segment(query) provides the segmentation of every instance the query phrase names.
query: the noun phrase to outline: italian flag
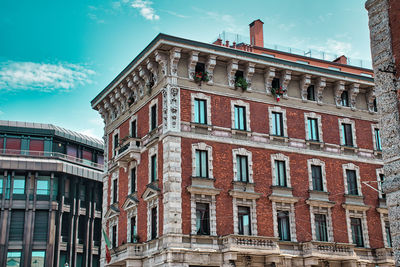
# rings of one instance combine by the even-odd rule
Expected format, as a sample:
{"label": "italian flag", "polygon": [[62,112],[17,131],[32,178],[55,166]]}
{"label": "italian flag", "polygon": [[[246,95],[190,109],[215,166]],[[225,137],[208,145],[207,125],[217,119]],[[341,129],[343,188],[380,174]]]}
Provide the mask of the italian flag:
{"label": "italian flag", "polygon": [[111,257],[110,250],[109,250],[111,246],[111,243],[105,231],[104,230],[103,228],[102,230],[106,245],[106,260],[108,264],[111,260]]}

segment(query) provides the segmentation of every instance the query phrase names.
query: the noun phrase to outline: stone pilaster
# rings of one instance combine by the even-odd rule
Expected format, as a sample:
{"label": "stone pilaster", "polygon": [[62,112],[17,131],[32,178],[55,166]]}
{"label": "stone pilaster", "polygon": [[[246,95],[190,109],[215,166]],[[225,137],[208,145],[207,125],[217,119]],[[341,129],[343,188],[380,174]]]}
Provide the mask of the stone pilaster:
{"label": "stone pilaster", "polygon": [[[388,0],[368,0],[365,6],[368,11],[371,43],[371,48],[374,71],[375,88],[378,106],[378,112],[380,116],[382,145],[384,164],[385,181],[382,186],[383,191],[387,194],[387,204],[389,211],[389,218],[396,264],[400,266],[400,223],[400,184],[400,134],[399,111],[398,106],[399,102],[397,92],[400,89],[396,78],[390,69],[394,65],[395,61],[392,48],[392,41],[388,10],[389,6]],[[393,25],[393,27],[398,27],[398,25]]]}

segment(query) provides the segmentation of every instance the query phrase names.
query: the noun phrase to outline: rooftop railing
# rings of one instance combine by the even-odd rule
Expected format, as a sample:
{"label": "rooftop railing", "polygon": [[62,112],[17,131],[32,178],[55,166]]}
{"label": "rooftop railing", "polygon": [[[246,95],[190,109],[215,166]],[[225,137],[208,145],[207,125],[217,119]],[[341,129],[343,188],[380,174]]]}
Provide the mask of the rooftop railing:
{"label": "rooftop railing", "polygon": [[0,149],[0,155],[24,156],[29,156],[41,158],[55,158],[64,160],[69,162],[78,164],[102,170],[104,169],[104,165],[87,160],[71,156],[61,153],[57,152],[45,151],[20,150],[13,149]]}
{"label": "rooftop railing", "polygon": [[[336,59],[343,54],[338,54],[322,51],[315,49],[311,49],[305,50],[276,44],[264,43],[264,48],[275,50],[296,55],[317,59],[328,61],[332,61]],[[250,44],[250,37],[238,34],[223,31],[218,37],[214,39],[214,41],[218,38],[222,39],[223,43],[229,40],[230,44],[236,41],[236,44],[243,43]],[[370,60],[358,59],[345,56],[347,57],[347,65],[364,68],[372,69],[372,61]]]}

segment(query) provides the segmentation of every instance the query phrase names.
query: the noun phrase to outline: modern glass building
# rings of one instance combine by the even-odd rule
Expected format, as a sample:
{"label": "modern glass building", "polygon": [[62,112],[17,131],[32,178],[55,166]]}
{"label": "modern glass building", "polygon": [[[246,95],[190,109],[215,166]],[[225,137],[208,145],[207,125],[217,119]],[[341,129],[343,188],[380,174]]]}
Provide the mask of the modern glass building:
{"label": "modern glass building", "polygon": [[103,142],[93,138],[49,124],[45,124],[5,121],[0,121],[0,267],[9,266],[31,266],[35,267],[54,266],[99,266],[99,250],[101,238],[102,178],[103,164]]}

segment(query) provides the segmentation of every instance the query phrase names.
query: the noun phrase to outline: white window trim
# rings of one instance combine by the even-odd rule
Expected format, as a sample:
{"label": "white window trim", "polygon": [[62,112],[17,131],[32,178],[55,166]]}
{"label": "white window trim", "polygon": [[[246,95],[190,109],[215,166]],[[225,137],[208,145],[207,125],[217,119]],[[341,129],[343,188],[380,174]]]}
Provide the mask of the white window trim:
{"label": "white window trim", "polygon": [[278,186],[276,182],[277,180],[275,168],[275,161],[284,161],[285,163],[286,175],[287,183],[287,187],[290,188],[291,186],[290,168],[290,164],[289,157],[283,154],[279,153],[280,154],[272,154],[271,157],[271,161],[272,181],[272,185],[274,186]]}
{"label": "white window trim", "polygon": [[279,202],[272,201],[272,212],[273,216],[274,236],[277,238],[279,238],[278,224],[278,220],[277,215],[278,211],[288,211],[289,213],[289,217],[290,231],[291,241],[296,242],[297,242],[296,224],[295,219],[295,211],[294,204],[292,201],[291,203]]}
{"label": "white window trim", "polygon": [[312,173],[312,165],[319,166],[321,166],[321,172],[323,184],[323,192],[327,192],[327,184],[325,166],[325,162],[319,159],[314,158],[312,159],[307,160],[308,169],[309,183],[309,188],[310,190],[314,190],[313,186]]}
{"label": "white window trim", "polygon": [[137,207],[132,207],[134,208],[129,209],[127,213],[127,242],[131,242],[132,244],[131,235],[131,219],[132,217],[136,217],[136,229],[138,229],[138,224],[137,211]]}
{"label": "white window trim", "polygon": [[136,168],[136,172],[135,170],[136,176],[136,192],[137,190],[137,163],[136,161],[132,161],[130,165],[128,176],[128,190],[129,194],[131,194],[134,192],[131,192],[132,177],[131,174],[132,173],[131,170],[135,168]]}
{"label": "white window trim", "polygon": [[315,141],[313,140],[309,140],[309,133],[308,120],[309,118],[313,119],[317,119],[318,131],[319,138],[319,142],[323,143],[323,136],[322,125],[322,121],[321,116],[313,112],[309,113],[304,113],[305,123],[305,132],[306,134],[305,139],[311,141]]}
{"label": "white window trim", "polygon": [[[113,217],[113,218],[109,220],[109,238],[112,246],[113,242],[113,238],[112,231],[113,226],[116,226],[116,242],[115,242],[118,248],[118,245],[118,216],[117,216]],[[113,247],[112,247],[113,249],[115,248]]]}
{"label": "white window trim", "polygon": [[152,208],[156,207],[157,209],[157,230],[156,238],[160,237],[159,236],[159,229],[160,225],[159,216],[159,206],[158,195],[153,195],[155,196],[148,200],[147,201],[147,239],[148,241],[151,240],[151,212]]}
{"label": "white window trim", "polygon": [[208,163],[208,178],[212,179],[214,177],[213,174],[213,167],[212,163],[213,161],[212,150],[212,146],[210,146],[204,143],[195,143],[197,144],[192,144],[192,177],[196,177],[196,150],[203,150],[207,151]]}
{"label": "white window trim", "polygon": [[354,170],[356,174],[358,196],[363,196],[361,188],[361,184],[360,171],[358,166],[352,163],[347,163],[349,164],[344,164],[342,165],[343,173],[344,184],[345,188],[345,192],[347,195],[349,194],[347,181],[347,177],[346,170]]}
{"label": "white window trim", "polygon": [[[375,151],[380,151],[377,148],[376,140],[375,129],[381,130],[380,129],[380,128],[378,124],[371,124],[371,128],[373,141],[373,147]],[[381,148],[382,146],[382,142],[381,143]],[[380,140],[382,141],[382,139]]]}
{"label": "white window trim", "polygon": [[380,180],[380,176],[381,174],[384,175],[384,169],[382,168],[378,169],[376,169],[377,182],[378,186],[377,185],[378,189],[379,198],[382,198],[382,181]]}
{"label": "white window trim", "polygon": [[119,140],[121,138],[120,133],[119,127],[118,129],[115,129],[112,134],[112,156],[115,157],[117,155],[115,147],[115,137],[118,133]]}
{"label": "white window trim", "polygon": [[193,193],[191,195],[191,232],[193,235],[197,235],[196,220],[196,203],[204,203],[209,204],[209,213],[210,231],[210,235],[212,236],[216,236],[217,234],[216,210],[216,199],[215,195],[201,195]]}
{"label": "white window trim", "polygon": [[388,212],[389,211],[380,209],[379,211],[380,215],[381,223],[382,232],[384,244],[385,247],[390,247],[386,236],[386,232],[385,225],[387,221],[389,224],[388,213]]}
{"label": "white window trim", "polygon": [[286,109],[282,109],[281,107],[275,106],[273,107],[269,107],[268,111],[269,113],[269,132],[272,137],[273,133],[273,121],[272,114],[273,112],[282,113],[283,127],[283,137],[287,137],[288,136],[287,131],[287,126]]}
{"label": "white window trim", "polygon": [[353,143],[353,147],[357,147],[356,133],[355,122],[354,120],[351,120],[347,118],[341,118],[343,119],[338,119],[339,124],[340,142],[341,145],[345,145],[343,142],[343,137],[342,124],[351,124],[352,130]]}
{"label": "white window trim", "polygon": [[[115,200],[113,198],[114,194],[114,190],[116,190],[114,187],[114,180],[117,180],[117,186],[119,183],[119,170],[117,170],[113,172],[111,180],[111,192],[110,201],[111,203],[109,204],[113,204],[117,202],[119,201],[113,201]],[[117,187],[117,199],[118,200],[119,200],[119,191]]]}
{"label": "white window trim", "polygon": [[233,130],[237,130],[239,129],[235,129],[235,106],[241,106],[245,107],[246,111],[246,131],[251,131],[250,124],[250,104],[241,100],[231,100],[231,120],[232,124],[231,127]]}
{"label": "white window trim", "polygon": [[347,207],[346,212],[346,217],[348,233],[348,239],[350,244],[352,244],[353,243],[352,236],[351,222],[350,218],[359,218],[361,219],[362,229],[362,235],[365,249],[370,247],[369,241],[369,237],[366,212],[365,210],[355,210]]}
{"label": "white window trim", "polygon": [[191,96],[191,122],[194,122],[195,120],[195,99],[197,99],[206,100],[206,104],[207,120],[207,125],[212,125],[211,117],[211,97],[206,95],[202,93],[192,93]]}
{"label": "white window trim", "polygon": [[233,211],[234,217],[233,215],[234,225],[234,234],[237,235],[239,234],[239,230],[238,227],[239,223],[238,212],[238,207],[240,206],[249,207],[250,209],[250,215],[251,225],[250,223],[251,230],[251,234],[252,236],[256,236],[258,235],[257,224],[257,218],[256,203],[256,199],[245,199],[233,197]]}
{"label": "white window trim", "polygon": [[149,107],[148,113],[149,118],[148,122],[149,120],[149,132],[151,132],[152,131],[151,126],[151,110],[154,105],[156,105],[156,128],[154,129],[157,129],[159,125],[158,118],[158,98],[154,98],[156,99],[153,99],[150,103],[148,107]]}
{"label": "white window trim", "polygon": [[131,132],[132,134],[132,122],[136,120],[136,137],[137,135],[137,127],[138,129],[137,124],[137,116],[135,115],[133,115],[129,121],[129,136],[132,137]]}
{"label": "white window trim", "polygon": [[252,152],[247,150],[243,148],[237,148],[239,149],[234,149],[232,150],[233,160],[233,181],[237,181],[237,159],[236,159],[238,155],[245,156],[247,156],[248,166],[248,181],[249,183],[253,183],[253,167],[252,156]]}
{"label": "white window trim", "polygon": [[149,147],[148,154],[148,182],[151,183],[151,174],[152,176],[151,169],[151,160],[152,156],[156,155],[156,180],[158,180],[158,174],[159,170],[158,165],[159,161],[158,163],[158,144],[156,143],[155,145],[150,148]]}
{"label": "white window trim", "polygon": [[334,242],[333,228],[332,219],[331,208],[327,207],[316,206],[310,205],[310,215],[312,234],[312,239],[316,241],[317,241],[316,235],[315,214],[322,214],[326,216],[327,230],[328,238],[328,242]]}

